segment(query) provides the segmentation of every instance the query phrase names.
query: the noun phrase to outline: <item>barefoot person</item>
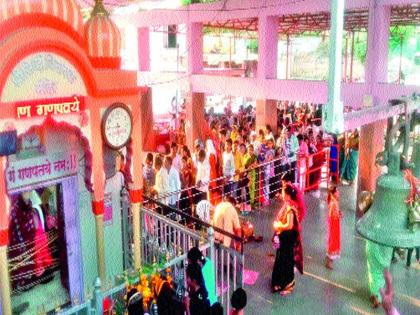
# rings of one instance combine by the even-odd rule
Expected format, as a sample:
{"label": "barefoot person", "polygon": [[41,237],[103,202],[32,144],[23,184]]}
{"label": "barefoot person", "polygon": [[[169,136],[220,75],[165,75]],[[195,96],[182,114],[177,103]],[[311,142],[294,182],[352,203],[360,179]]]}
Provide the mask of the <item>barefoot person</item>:
{"label": "barefoot person", "polygon": [[392,281],[392,277],[388,269],[385,269],[384,274],[385,283],[385,287],[380,289],[380,294],[382,298],[382,304],[383,308],[385,311],[385,315],[400,315],[400,314],[393,304],[393,299],[394,293]]}
{"label": "barefoot person", "polygon": [[340,257],[341,247],[340,229],[341,221],[340,223],[342,214],[339,208],[339,193],[336,186],[332,186],[329,190],[327,199],[328,205],[328,242],[326,262],[326,267],[329,269],[333,269],[333,261]]}

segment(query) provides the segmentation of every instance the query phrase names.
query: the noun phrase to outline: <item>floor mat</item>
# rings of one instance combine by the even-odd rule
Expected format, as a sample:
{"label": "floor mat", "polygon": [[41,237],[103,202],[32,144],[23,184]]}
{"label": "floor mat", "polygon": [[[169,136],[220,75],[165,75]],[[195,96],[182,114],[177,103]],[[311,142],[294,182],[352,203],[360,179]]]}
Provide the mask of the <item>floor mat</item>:
{"label": "floor mat", "polygon": [[259,272],[254,271],[245,269],[243,273],[243,280],[245,285],[247,285],[251,286],[255,284],[258,278],[259,274]]}

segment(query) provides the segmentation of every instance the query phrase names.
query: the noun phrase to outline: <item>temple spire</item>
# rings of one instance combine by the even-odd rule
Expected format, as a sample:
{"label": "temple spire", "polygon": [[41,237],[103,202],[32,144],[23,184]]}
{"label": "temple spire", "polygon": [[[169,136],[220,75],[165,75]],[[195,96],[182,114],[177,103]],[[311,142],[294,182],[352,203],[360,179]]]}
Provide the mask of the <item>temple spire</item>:
{"label": "temple spire", "polygon": [[91,16],[91,17],[96,16],[109,16],[109,14],[107,10],[106,9],[103,4],[103,0],[95,0],[95,5],[92,11]]}

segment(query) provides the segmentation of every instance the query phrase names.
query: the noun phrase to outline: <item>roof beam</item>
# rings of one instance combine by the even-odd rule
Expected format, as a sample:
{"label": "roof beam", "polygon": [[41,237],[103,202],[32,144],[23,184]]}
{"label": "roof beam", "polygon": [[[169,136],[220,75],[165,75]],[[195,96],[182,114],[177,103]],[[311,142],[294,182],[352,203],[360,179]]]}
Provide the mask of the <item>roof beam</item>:
{"label": "roof beam", "polygon": [[[194,75],[190,77],[191,86],[193,91],[216,95],[226,95],[247,97],[264,99],[287,100],[300,101],[323,104],[327,102],[327,82],[323,81],[295,80],[285,80],[271,79],[261,80],[254,78],[232,77],[201,74],[199,75]],[[344,105],[356,108],[359,108],[363,103],[363,98],[367,90],[366,84],[354,83],[343,83],[341,92]]]}
{"label": "roof beam", "polygon": [[[367,124],[399,115],[405,113],[405,104],[393,106],[389,105],[369,107],[361,110],[349,113],[344,115],[344,119],[345,131],[349,131]],[[420,110],[420,99],[415,101],[411,100],[408,103],[407,109],[409,113]]]}
{"label": "roof beam", "polygon": [[420,2],[417,0],[380,0],[380,5],[389,6],[401,6],[408,5],[417,4]]}
{"label": "roof beam", "polygon": [[[218,1],[213,3],[201,4],[194,4],[176,9],[141,11],[133,14],[121,16],[121,18],[138,27],[158,26],[160,25],[181,24],[189,22],[200,22],[207,23],[213,21],[217,21],[254,18],[260,16],[275,16],[305,13],[313,13],[326,11],[330,11],[330,1],[308,0],[295,0],[295,4],[288,0],[268,0],[264,2],[257,2],[253,0],[228,0],[224,6],[225,1]],[[346,2],[346,10],[361,8],[367,8],[370,0],[354,0]],[[387,0],[399,2],[403,0]],[[116,14],[115,18],[119,18]]]}

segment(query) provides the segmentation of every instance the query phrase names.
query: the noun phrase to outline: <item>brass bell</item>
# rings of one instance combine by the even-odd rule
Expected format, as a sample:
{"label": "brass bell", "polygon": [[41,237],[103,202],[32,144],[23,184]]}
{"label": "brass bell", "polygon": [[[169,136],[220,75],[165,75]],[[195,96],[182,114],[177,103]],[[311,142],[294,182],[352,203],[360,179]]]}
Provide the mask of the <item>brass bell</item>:
{"label": "brass bell", "polygon": [[[396,121],[393,117],[388,118],[387,132],[384,151],[379,153],[376,158],[376,164],[388,167],[388,173],[379,177],[377,181],[376,190],[372,205],[368,212],[356,223],[356,230],[363,237],[378,244],[389,247],[412,248],[420,246],[420,228],[413,228],[413,222],[410,222],[409,215],[412,209],[407,205],[406,200],[409,199],[412,184],[404,176],[402,170],[413,166],[405,162],[409,147],[409,138],[411,127],[411,119],[407,110],[404,115],[400,115]],[[414,143],[413,159],[415,171],[414,176],[418,175],[419,169],[418,160],[420,159],[418,143]],[[403,149],[401,154],[401,145],[403,145]],[[407,104],[407,100],[402,101]]]}
{"label": "brass bell", "polygon": [[405,202],[410,192],[410,185],[401,172],[393,172],[390,174],[386,174],[379,177],[377,181],[377,185],[373,203],[369,210],[356,224],[356,230],[362,237],[379,244],[390,247],[411,248],[420,246],[420,229],[414,230],[409,229],[408,218],[408,208]]}

